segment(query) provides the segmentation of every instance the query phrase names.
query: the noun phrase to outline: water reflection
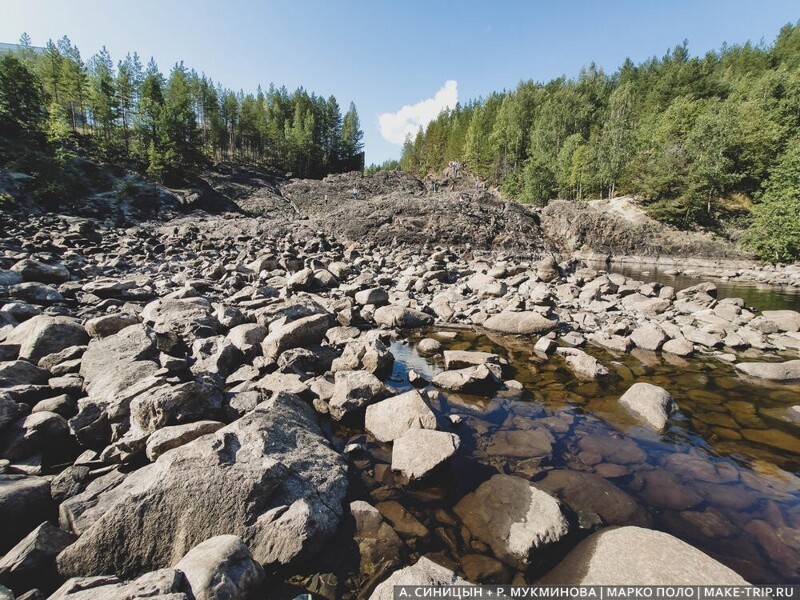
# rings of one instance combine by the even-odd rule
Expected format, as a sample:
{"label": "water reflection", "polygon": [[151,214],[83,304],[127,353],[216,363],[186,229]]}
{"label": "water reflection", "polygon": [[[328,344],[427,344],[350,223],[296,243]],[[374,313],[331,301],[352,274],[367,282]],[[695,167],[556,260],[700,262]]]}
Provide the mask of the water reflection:
{"label": "water reflection", "polygon": [[[527,340],[462,332],[440,341],[448,348],[495,352],[510,361],[513,377],[524,384],[523,390],[502,392],[491,398],[442,393],[430,406],[441,417],[442,427],[458,433],[462,444],[448,471],[433,480],[411,486],[395,481],[389,468],[391,447],[367,439],[359,431],[339,429],[337,433],[342,443],[352,439],[368,440],[369,457],[361,462],[362,480],[374,503],[394,502],[420,523],[426,534],[403,537],[413,553],[439,552],[441,560],[462,571],[473,566],[477,556],[498,568],[488,570],[485,581],[535,581],[564,554],[543,557],[524,575],[498,565],[488,547],[472,537],[451,509],[459,500],[497,472],[524,477],[561,498],[574,512],[576,527],[573,542],[600,525],[640,525],[666,531],[705,551],[754,583],[800,582],[800,455],[797,427],[778,416],[800,398],[798,386],[761,386],[739,379],[731,365],[710,358],[671,364],[655,354],[644,357],[614,356],[594,347],[585,349],[609,367],[612,373],[602,381],[580,383],[557,356],[544,361],[533,353]],[[636,380],[659,384],[671,392],[680,409],[661,436],[641,426],[616,400]],[[407,344],[394,344],[392,351],[398,361],[391,382],[400,389],[410,386],[405,376],[409,367],[430,376],[442,367],[436,358],[422,358],[413,347],[427,332],[419,332]],[[453,429],[444,416],[461,415],[463,424]]]}
{"label": "water reflection", "polygon": [[676,275],[666,274],[675,267],[655,264],[639,263],[613,263],[607,264],[601,261],[586,261],[588,266],[594,269],[623,274],[636,280],[647,282],[656,282],[674,287],[678,290],[693,286],[703,281],[713,281],[717,287],[719,298],[734,297],[742,298],[748,307],[755,307],[761,310],[779,310],[783,309],[800,310],[800,288],[785,286],[778,286],[754,282],[738,281],[733,282],[709,277],[696,278],[680,274]]}

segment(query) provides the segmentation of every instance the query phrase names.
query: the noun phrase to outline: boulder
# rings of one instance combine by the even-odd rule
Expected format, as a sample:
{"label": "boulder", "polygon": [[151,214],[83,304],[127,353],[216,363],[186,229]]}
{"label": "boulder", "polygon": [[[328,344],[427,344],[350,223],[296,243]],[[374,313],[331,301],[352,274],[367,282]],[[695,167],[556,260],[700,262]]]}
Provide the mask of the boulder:
{"label": "boulder", "polygon": [[552,320],[539,313],[534,311],[522,312],[509,312],[511,311],[497,314],[490,317],[483,323],[483,327],[490,330],[509,334],[524,335],[543,334],[548,332],[555,328],[558,324],[557,320]]}
{"label": "boulder", "polygon": [[341,356],[333,360],[330,370],[334,372],[345,371],[364,370],[380,378],[386,377],[391,374],[394,363],[394,357],[381,340],[374,336],[368,335],[348,343]]}
{"label": "boulder", "polygon": [[766,310],[761,313],[763,318],[774,323],[778,330],[782,332],[796,332],[800,331],[800,312],[791,310]]}
{"label": "boulder", "polygon": [[0,362],[0,388],[5,388],[19,386],[42,385],[47,383],[50,375],[46,370],[38,367],[25,360],[15,360],[17,361]]}
{"label": "boulder", "polygon": [[486,365],[481,365],[457,370],[444,371],[435,376],[432,381],[435,386],[455,392],[480,395],[495,392],[502,384],[502,380]]}
{"label": "boulder", "polygon": [[595,533],[580,543],[552,570],[536,583],[542,585],[748,585],[747,581],[736,573],[699,550],[666,533],[632,526],[607,528]]}
{"label": "boulder", "polygon": [[54,317],[46,315],[37,315],[14,328],[6,339],[6,343],[20,345],[19,358],[36,363],[44,356],[55,353],[70,347],[88,344],[89,337],[84,327],[75,320],[67,317]]}
{"label": "boulder", "polygon": [[427,355],[431,355],[436,354],[442,351],[442,344],[437,340],[430,338],[424,338],[418,342],[417,347],[418,351],[423,354]]}
{"label": "boulder", "polygon": [[152,433],[163,427],[188,423],[214,417],[222,404],[222,397],[216,390],[205,384],[194,381],[176,385],[165,384],[149,390],[133,399],[130,404],[131,423],[132,427],[144,433]]}
{"label": "boulder", "polygon": [[23,259],[12,266],[11,270],[19,273],[24,281],[31,281],[45,283],[62,283],[70,280],[70,274],[66,267],[59,263],[48,265],[32,259]]}
{"label": "boulder", "polygon": [[269,333],[266,327],[258,324],[250,323],[246,323],[233,327],[229,332],[227,337],[233,344],[237,348],[246,355],[250,355],[254,354],[256,350],[260,349],[260,345]]}
{"label": "boulder", "polygon": [[15,545],[27,535],[44,520],[50,518],[54,512],[50,491],[50,483],[47,479],[40,477],[29,477],[21,475],[0,475],[0,515],[2,515],[3,526],[0,530],[0,553],[4,553]]}
{"label": "boulder", "polygon": [[643,382],[636,382],[620,397],[619,402],[649,426],[659,432],[665,427],[670,415],[676,409],[675,404],[669,392],[658,386]]}
{"label": "boulder", "polygon": [[393,305],[379,307],[374,314],[374,319],[377,324],[385,327],[412,328],[428,326],[433,324],[434,320],[432,316],[417,310],[401,306]]}
{"label": "boulder", "polygon": [[194,600],[225,600],[251,597],[258,589],[265,577],[263,567],[254,560],[248,548],[239,537],[232,535],[220,535],[207,539],[192,549],[173,567],[184,574],[187,591],[191,592]]}
{"label": "boulder", "polygon": [[662,329],[656,325],[652,324],[647,324],[637,328],[631,333],[630,338],[635,346],[644,350],[654,351],[658,351],[669,339]]}
{"label": "boulder", "polygon": [[64,298],[60,292],[49,285],[36,282],[26,282],[13,285],[8,288],[8,292],[11,297],[38,305],[45,306],[64,302]]}
{"label": "boulder", "polygon": [[264,356],[268,358],[276,358],[287,349],[316,345],[322,341],[329,326],[329,316],[324,314],[315,314],[292,321],[277,328],[264,339],[261,345]]}
{"label": "boulder", "polygon": [[681,337],[680,337],[666,341],[662,346],[662,351],[681,357],[687,357],[692,355],[694,351],[694,345],[686,339]]}
{"label": "boulder", "polygon": [[18,591],[27,590],[36,587],[48,592],[53,590],[57,587],[59,580],[55,562],[56,556],[68,546],[76,540],[75,536],[52,525],[48,522],[44,522],[16,545],[0,559],[0,582]]}
{"label": "boulder", "polygon": [[13,461],[27,458],[43,452],[48,459],[54,456],[61,458],[62,451],[68,449],[69,428],[66,420],[58,414],[46,411],[32,413],[19,420],[5,430],[0,438],[0,456]]}
{"label": "boulder", "polygon": [[170,568],[166,568],[147,573],[132,581],[126,582],[115,576],[78,577],[70,579],[59,588],[48,600],[142,600],[146,599],[163,600],[191,600],[190,595],[183,593],[186,580],[180,571]]}
{"label": "boulder", "polygon": [[392,452],[392,460],[391,467],[393,471],[398,471],[410,480],[420,479],[454,455],[460,444],[459,438],[455,435],[450,433],[432,430],[412,428],[408,430],[400,437],[395,440]]}
{"label": "boulder", "polygon": [[749,376],[776,381],[796,381],[800,380],[800,360],[792,360],[783,362],[757,362],[737,363],[735,366],[738,370]]}
{"label": "boulder", "polygon": [[336,530],[342,513],[342,503],[347,489],[346,462],[329,445],[317,423],[315,411],[297,396],[278,394],[228,426],[164,454],[153,463],[127,475],[124,480],[101,491],[89,489],[61,504],[61,520],[82,537],[58,556],[59,570],[66,575],[114,573],[124,577],[176,563],[189,549],[211,537],[223,534],[237,535],[248,545],[255,560],[264,565],[286,564],[313,555]]}
{"label": "boulder", "polygon": [[460,500],[454,510],[474,536],[490,546],[497,558],[517,569],[524,570],[530,564],[533,553],[559,540],[569,532],[569,526],[558,500],[546,492],[537,488],[524,479],[508,475],[498,474],[482,484],[477,489]]}
{"label": "boulder", "polygon": [[410,391],[367,406],[365,417],[365,429],[381,442],[391,442],[403,435],[410,428],[436,429],[436,417],[417,390]]}
{"label": "boulder", "polygon": [[384,386],[377,377],[365,371],[340,371],[335,374],[334,391],[329,403],[330,416],[336,420],[341,420],[348,414],[359,410],[376,399],[384,390]]}
{"label": "boulder", "polygon": [[423,556],[415,564],[396,571],[390,575],[387,579],[377,586],[371,595],[369,600],[394,600],[394,587],[399,585],[418,586],[431,586],[435,587],[448,586],[469,586],[469,582],[458,576],[451,570],[438,564]]}
{"label": "boulder", "polygon": [[357,303],[361,305],[367,305],[382,306],[389,303],[389,294],[384,288],[376,287],[356,292],[354,298]]}
{"label": "boulder", "polygon": [[155,461],[161,455],[169,450],[186,444],[203,435],[215,432],[225,426],[224,423],[217,421],[196,421],[198,422],[189,423],[182,425],[168,426],[158,430],[147,438],[146,447],[146,455],[151,461]]}
{"label": "boulder", "polygon": [[97,339],[101,339],[115,334],[129,326],[138,324],[138,318],[134,315],[123,313],[117,313],[93,318],[86,321],[85,326],[86,330],[91,337]]}

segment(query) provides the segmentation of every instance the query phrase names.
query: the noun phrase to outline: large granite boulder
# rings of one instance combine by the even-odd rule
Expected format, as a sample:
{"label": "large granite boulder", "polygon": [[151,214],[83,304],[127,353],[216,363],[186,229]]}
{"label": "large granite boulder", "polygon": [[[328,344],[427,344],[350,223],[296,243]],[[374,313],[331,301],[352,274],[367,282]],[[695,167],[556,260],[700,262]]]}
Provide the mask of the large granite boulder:
{"label": "large granite boulder", "polygon": [[607,528],[595,533],[576,546],[556,567],[536,583],[544,585],[748,585],[747,581],[730,569],[699,550],[666,533],[632,526]]}
{"label": "large granite boulder", "polygon": [[45,315],[39,315],[31,318],[14,328],[6,339],[5,343],[20,345],[19,357],[35,363],[48,354],[54,354],[72,346],[78,346],[88,344],[89,336],[84,327],[74,319],[66,317],[56,317]]}
{"label": "large granite boulder", "polygon": [[462,586],[471,585],[467,581],[457,575],[451,570],[436,563],[425,557],[421,557],[417,563],[394,572],[387,579],[377,586],[370,597],[370,600],[394,600],[394,586],[404,585],[411,586],[433,586],[437,587],[458,585]]}
{"label": "large granite boulder", "polygon": [[378,308],[374,314],[374,319],[377,324],[386,327],[409,328],[428,326],[433,324],[434,320],[432,316],[417,310],[397,305],[389,305]]}
{"label": "large granite boulder", "polygon": [[279,394],[228,426],[160,456],[154,463],[138,470],[103,491],[88,490],[61,504],[61,522],[82,536],[58,557],[59,571],[68,576],[114,573],[125,578],[176,563],[190,548],[211,537],[224,534],[238,535],[249,547],[255,559],[264,565],[285,564],[313,554],[338,527],[347,486],[345,461],[330,446],[319,428],[313,408],[294,395]]}

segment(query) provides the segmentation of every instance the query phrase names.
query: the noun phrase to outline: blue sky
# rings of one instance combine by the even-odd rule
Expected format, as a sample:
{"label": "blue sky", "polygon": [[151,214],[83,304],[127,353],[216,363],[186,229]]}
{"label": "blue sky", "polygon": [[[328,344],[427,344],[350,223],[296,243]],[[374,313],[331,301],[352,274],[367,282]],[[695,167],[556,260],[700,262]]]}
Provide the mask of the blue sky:
{"label": "blue sky", "polygon": [[165,73],[178,59],[229,87],[249,91],[272,82],[293,89],[299,85],[323,95],[335,94],[344,110],[352,99],[357,104],[364,132],[368,163],[398,157],[401,149],[381,135],[398,140],[407,124],[425,120],[441,106],[511,88],[523,79],[548,80],[563,74],[571,77],[592,60],[611,73],[628,57],[638,61],[661,54],[686,38],[693,54],[748,40],[771,42],[782,25],[800,19],[800,4],[795,0],[619,0],[499,1],[387,0],[276,0],[272,1],[148,0],[0,0],[0,41],[14,42],[26,30],[36,46],[67,34],[87,58],[105,44],[116,61],[134,49],[146,59],[153,55]]}

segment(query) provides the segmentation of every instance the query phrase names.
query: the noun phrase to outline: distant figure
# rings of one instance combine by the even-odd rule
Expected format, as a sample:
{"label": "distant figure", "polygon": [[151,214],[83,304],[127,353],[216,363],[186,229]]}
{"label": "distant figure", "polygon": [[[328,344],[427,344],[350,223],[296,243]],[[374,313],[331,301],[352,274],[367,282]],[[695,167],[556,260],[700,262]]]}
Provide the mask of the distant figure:
{"label": "distant figure", "polygon": [[438,182],[435,180],[433,180],[432,185],[432,190],[435,194],[438,190]]}
{"label": "distant figure", "polygon": [[352,190],[352,198],[355,200],[359,199],[359,191],[355,186]]}
{"label": "distant figure", "polygon": [[324,197],[324,201],[326,205],[328,202],[328,194],[326,193]]}

